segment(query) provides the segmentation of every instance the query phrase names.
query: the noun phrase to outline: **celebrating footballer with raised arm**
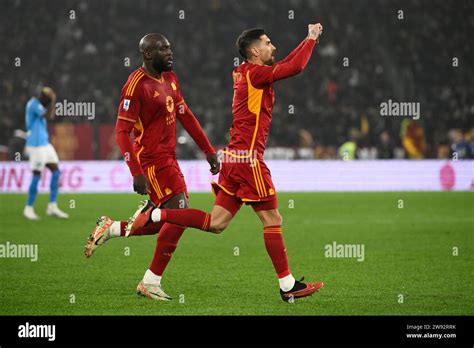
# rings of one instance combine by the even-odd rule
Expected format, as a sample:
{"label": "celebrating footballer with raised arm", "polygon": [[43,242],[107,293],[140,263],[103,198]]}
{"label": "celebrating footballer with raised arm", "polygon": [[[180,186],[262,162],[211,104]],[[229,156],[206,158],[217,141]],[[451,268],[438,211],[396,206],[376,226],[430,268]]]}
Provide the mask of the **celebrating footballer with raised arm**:
{"label": "celebrating footballer with raised arm", "polygon": [[278,210],[276,191],[272,181],[270,172],[263,159],[268,134],[271,121],[274,102],[273,83],[300,73],[306,66],[323,30],[322,24],[308,25],[308,36],[284,59],[276,63],[273,55],[276,49],[263,29],[252,29],[244,31],[237,40],[237,47],[245,61],[232,72],[234,93],[233,104],[233,120],[230,132],[230,143],[223,152],[224,159],[218,183],[211,183],[216,197],[215,204],[210,214],[196,209],[186,209],[174,210],[163,207],[154,207],[151,202],[145,207],[140,206],[133,216],[128,226],[132,230],[164,221],[182,226],[191,227],[214,233],[220,233],[225,229],[244,203],[251,206],[262,222],[265,247],[271,259],[279,280],[281,298],[285,301],[314,294],[323,286],[323,282],[305,283],[301,280],[296,280],[291,273],[282,236],[282,218]]}
{"label": "celebrating footballer with raised arm", "polygon": [[[210,143],[197,120],[183,99],[177,76],[173,70],[173,55],[169,41],[162,34],[152,33],[143,37],[138,45],[143,58],[143,65],[130,75],[122,90],[116,126],[116,139],[132,175],[134,191],[142,195],[149,194],[151,205],[171,209],[187,208],[187,190],[183,175],[176,159],[176,118],[180,122],[207,157],[212,174],[218,174],[220,167],[215,150]],[[113,221],[107,216],[102,216],[98,220],[85,248],[85,256],[89,258],[97,248],[113,237],[158,234],[157,243],[154,256],[150,266],[137,288],[137,294],[157,300],[167,300],[172,299],[161,289],[161,277],[170,259],[185,228],[171,223],[162,222],[152,223],[145,227],[131,228],[126,221]],[[135,139],[133,145],[129,136],[133,129]],[[143,207],[147,206],[148,201],[143,201]]]}

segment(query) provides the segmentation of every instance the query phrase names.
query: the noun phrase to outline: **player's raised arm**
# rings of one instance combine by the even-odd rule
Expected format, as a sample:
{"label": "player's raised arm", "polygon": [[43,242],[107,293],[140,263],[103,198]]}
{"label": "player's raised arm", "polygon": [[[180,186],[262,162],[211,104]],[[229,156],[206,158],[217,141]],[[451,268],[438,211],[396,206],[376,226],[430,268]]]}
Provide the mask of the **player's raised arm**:
{"label": "player's raised arm", "polygon": [[278,64],[282,64],[292,59],[301,49],[305,44],[307,40],[309,40],[308,35],[293,51],[288,54],[288,56],[276,63]]}
{"label": "player's raised arm", "polygon": [[275,64],[273,68],[273,79],[276,81],[293,76],[301,72],[306,66],[311,56],[313,50],[322,32],[323,28],[321,23],[308,25],[308,37],[287,57],[283,60]]}
{"label": "player's raised arm", "polygon": [[309,24],[307,38],[300,43],[286,58],[276,63],[273,54],[277,50],[263,29],[257,28],[246,30],[238,37],[236,45],[242,57],[249,63],[253,64],[249,77],[250,81],[255,88],[262,89],[276,81],[295,75],[302,71],[306,66],[311,56],[313,49],[317,42],[322,32],[322,24]]}

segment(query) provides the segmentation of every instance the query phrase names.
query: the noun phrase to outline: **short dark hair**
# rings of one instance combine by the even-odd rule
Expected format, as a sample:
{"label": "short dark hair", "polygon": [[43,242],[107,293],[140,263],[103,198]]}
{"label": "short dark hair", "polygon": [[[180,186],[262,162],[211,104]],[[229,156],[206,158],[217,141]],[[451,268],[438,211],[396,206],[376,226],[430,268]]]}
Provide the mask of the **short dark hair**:
{"label": "short dark hair", "polygon": [[248,59],[248,49],[251,44],[260,39],[261,36],[266,34],[264,30],[264,29],[259,28],[255,28],[253,29],[249,29],[242,32],[239,36],[236,42],[236,45],[240,54],[244,59]]}

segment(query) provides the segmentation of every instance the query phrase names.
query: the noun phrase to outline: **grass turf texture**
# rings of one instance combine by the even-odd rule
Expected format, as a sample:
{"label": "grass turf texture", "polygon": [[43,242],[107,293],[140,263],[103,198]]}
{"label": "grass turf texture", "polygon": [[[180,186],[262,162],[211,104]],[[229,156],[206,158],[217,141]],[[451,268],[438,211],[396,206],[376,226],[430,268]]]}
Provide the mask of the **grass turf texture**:
{"label": "grass turf texture", "polygon": [[[469,192],[402,193],[285,193],[279,195],[280,209],[284,218],[283,232],[292,271],[296,278],[304,274],[309,281],[323,280],[326,284],[319,294],[287,304],[281,301],[273,268],[264,248],[261,223],[250,207],[243,207],[227,230],[218,236],[191,229],[185,232],[163,278],[163,288],[175,300],[165,303],[137,297],[135,290],[150,262],[155,248],[156,236],[150,236],[112,239],[89,259],[84,258],[83,246],[99,215],[108,214],[114,219],[125,219],[134,212],[140,197],[130,194],[60,194],[59,205],[72,216],[69,220],[58,220],[44,215],[48,196],[39,195],[36,210],[43,218],[38,222],[26,221],[21,215],[26,195],[0,194],[1,212],[1,226],[0,243],[38,244],[39,258],[36,263],[26,259],[0,258],[1,315],[474,315],[474,289],[472,275],[473,256],[474,194]],[[324,245],[333,243],[365,244],[365,261],[359,262],[354,258],[325,258]],[[212,194],[192,194],[189,201],[192,207],[209,210],[213,201]],[[75,200],[75,209],[68,208],[71,199]],[[459,256],[453,256],[453,247],[459,248]],[[398,209],[399,199],[403,200],[403,209]],[[293,200],[295,208],[289,208],[289,200]],[[70,303],[71,295],[75,296],[75,303]],[[403,295],[403,303],[399,303],[399,295]],[[235,256],[236,247],[240,256]],[[126,256],[127,247],[131,255]]]}

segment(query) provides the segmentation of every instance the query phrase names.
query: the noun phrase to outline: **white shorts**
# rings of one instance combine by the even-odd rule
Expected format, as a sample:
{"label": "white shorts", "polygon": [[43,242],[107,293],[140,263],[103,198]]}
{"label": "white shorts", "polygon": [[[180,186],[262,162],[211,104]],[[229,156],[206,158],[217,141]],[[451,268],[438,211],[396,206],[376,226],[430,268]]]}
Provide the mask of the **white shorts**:
{"label": "white shorts", "polygon": [[54,148],[51,144],[49,144],[42,146],[26,146],[25,151],[29,157],[29,161],[30,167],[32,171],[42,171],[46,164],[58,164],[59,160],[58,156]]}

